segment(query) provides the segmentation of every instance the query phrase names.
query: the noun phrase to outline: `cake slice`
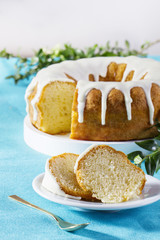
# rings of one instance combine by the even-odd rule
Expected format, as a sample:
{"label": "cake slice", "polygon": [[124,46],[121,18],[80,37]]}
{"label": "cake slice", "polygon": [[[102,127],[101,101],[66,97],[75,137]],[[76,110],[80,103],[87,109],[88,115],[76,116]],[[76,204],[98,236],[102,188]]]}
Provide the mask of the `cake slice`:
{"label": "cake slice", "polygon": [[92,196],[105,203],[117,203],[129,200],[136,197],[141,194],[146,181],[144,172],[139,168],[130,162],[125,154],[110,147],[106,145],[93,145],[78,157],[75,167],[75,171],[78,183],[84,191],[92,193]]}
{"label": "cake slice", "polygon": [[[26,100],[28,103],[28,108],[30,119],[33,125],[37,127],[40,130],[47,133],[51,134],[66,133],[70,132],[71,124],[71,115],[73,98],[76,85],[76,83],[66,79],[66,81],[54,81],[50,83],[43,88],[41,92],[39,92],[37,84],[28,98],[26,93]],[[35,97],[38,92],[40,94],[38,102],[34,105]]]}
{"label": "cake slice", "polygon": [[[79,185],[76,179],[76,176],[74,172],[74,168],[78,155],[71,153],[66,153],[53,157],[47,161],[45,169],[45,174],[44,178],[42,182],[42,186],[48,190],[54,193],[62,196],[69,197],[73,196],[75,197],[79,197],[85,199],[92,200],[92,194],[88,191],[84,191]],[[71,196],[67,196],[70,195],[72,195]]]}

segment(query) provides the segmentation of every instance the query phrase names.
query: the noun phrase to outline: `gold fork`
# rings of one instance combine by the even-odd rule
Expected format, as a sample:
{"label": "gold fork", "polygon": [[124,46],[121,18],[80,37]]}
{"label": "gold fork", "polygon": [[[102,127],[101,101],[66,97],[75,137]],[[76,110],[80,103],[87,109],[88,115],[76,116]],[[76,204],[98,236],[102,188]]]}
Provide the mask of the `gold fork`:
{"label": "gold fork", "polygon": [[56,220],[57,223],[60,229],[67,231],[74,231],[85,227],[90,223],[78,224],[73,224],[65,221],[61,219],[61,218],[54,214],[37,206],[30,203],[21,198],[16,195],[12,195],[8,197],[14,200],[30,207],[34,208],[43,212]]}

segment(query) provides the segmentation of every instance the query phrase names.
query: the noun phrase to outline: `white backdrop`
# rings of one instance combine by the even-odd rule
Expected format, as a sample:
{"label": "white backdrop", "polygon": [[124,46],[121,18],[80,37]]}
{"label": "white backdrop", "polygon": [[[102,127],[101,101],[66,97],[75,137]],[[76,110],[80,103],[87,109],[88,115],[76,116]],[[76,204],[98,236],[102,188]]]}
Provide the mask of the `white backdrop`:
{"label": "white backdrop", "polygon": [[[129,40],[133,48],[139,48],[139,46],[147,40],[150,41],[154,41],[160,38],[160,0],[154,0],[96,0],[98,1],[90,0],[23,0],[0,0],[0,49],[5,48],[9,51],[16,53],[20,53],[28,56],[34,51],[32,50],[42,47],[52,47],[59,43],[71,43],[75,47],[83,47],[97,43],[100,44],[105,44],[108,39],[113,43],[117,40],[122,44],[126,38]],[[149,53],[153,55],[160,55],[160,44],[158,44],[149,50]]]}

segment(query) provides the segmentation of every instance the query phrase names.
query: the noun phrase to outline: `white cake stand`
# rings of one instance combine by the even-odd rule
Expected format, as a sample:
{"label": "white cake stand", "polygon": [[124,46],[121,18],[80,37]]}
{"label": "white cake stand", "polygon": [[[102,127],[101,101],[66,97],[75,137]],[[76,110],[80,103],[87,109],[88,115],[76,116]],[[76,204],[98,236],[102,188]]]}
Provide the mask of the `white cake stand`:
{"label": "white cake stand", "polygon": [[27,145],[33,149],[41,153],[51,156],[57,155],[62,153],[67,152],[78,154],[82,153],[84,150],[93,144],[105,144],[110,146],[127,154],[133,151],[140,150],[140,147],[136,145],[134,141],[120,141],[114,142],[94,141],[74,140],[69,138],[70,134],[60,135],[52,135],[45,133],[42,132],[35,128],[31,123],[28,116],[26,116],[24,120],[24,139]]}

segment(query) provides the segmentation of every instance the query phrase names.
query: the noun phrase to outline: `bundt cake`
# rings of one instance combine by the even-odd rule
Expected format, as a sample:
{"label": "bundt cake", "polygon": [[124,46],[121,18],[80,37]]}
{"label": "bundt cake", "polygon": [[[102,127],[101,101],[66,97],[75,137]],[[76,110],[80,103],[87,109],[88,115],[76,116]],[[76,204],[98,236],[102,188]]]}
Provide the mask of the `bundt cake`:
{"label": "bundt cake", "polygon": [[158,134],[157,129],[152,127],[156,120],[160,120],[160,62],[149,59],[140,58],[133,56],[128,57],[101,57],[76,60],[77,61],[67,61],[52,65],[40,71],[32,81],[28,87],[25,96],[27,104],[27,111],[30,117],[32,124],[42,131],[51,134],[55,134],[71,132],[70,138],[75,139],[93,140],[106,141],[140,139],[153,137]]}
{"label": "bundt cake", "polygon": [[139,168],[130,162],[125,154],[110,147],[106,145],[93,145],[77,158],[75,167],[75,171],[78,183],[84,191],[91,192],[92,196],[105,203],[116,203],[120,202],[127,201],[136,197],[141,194],[146,181],[144,172]]}
{"label": "bundt cake", "polygon": [[79,185],[76,179],[76,175],[74,173],[74,168],[78,155],[70,153],[65,153],[60,155],[52,157],[51,159],[47,160],[45,168],[45,175],[42,182],[42,186],[51,192],[61,196],[73,198],[78,197],[84,199],[93,200],[91,193],[87,191],[84,191]]}

